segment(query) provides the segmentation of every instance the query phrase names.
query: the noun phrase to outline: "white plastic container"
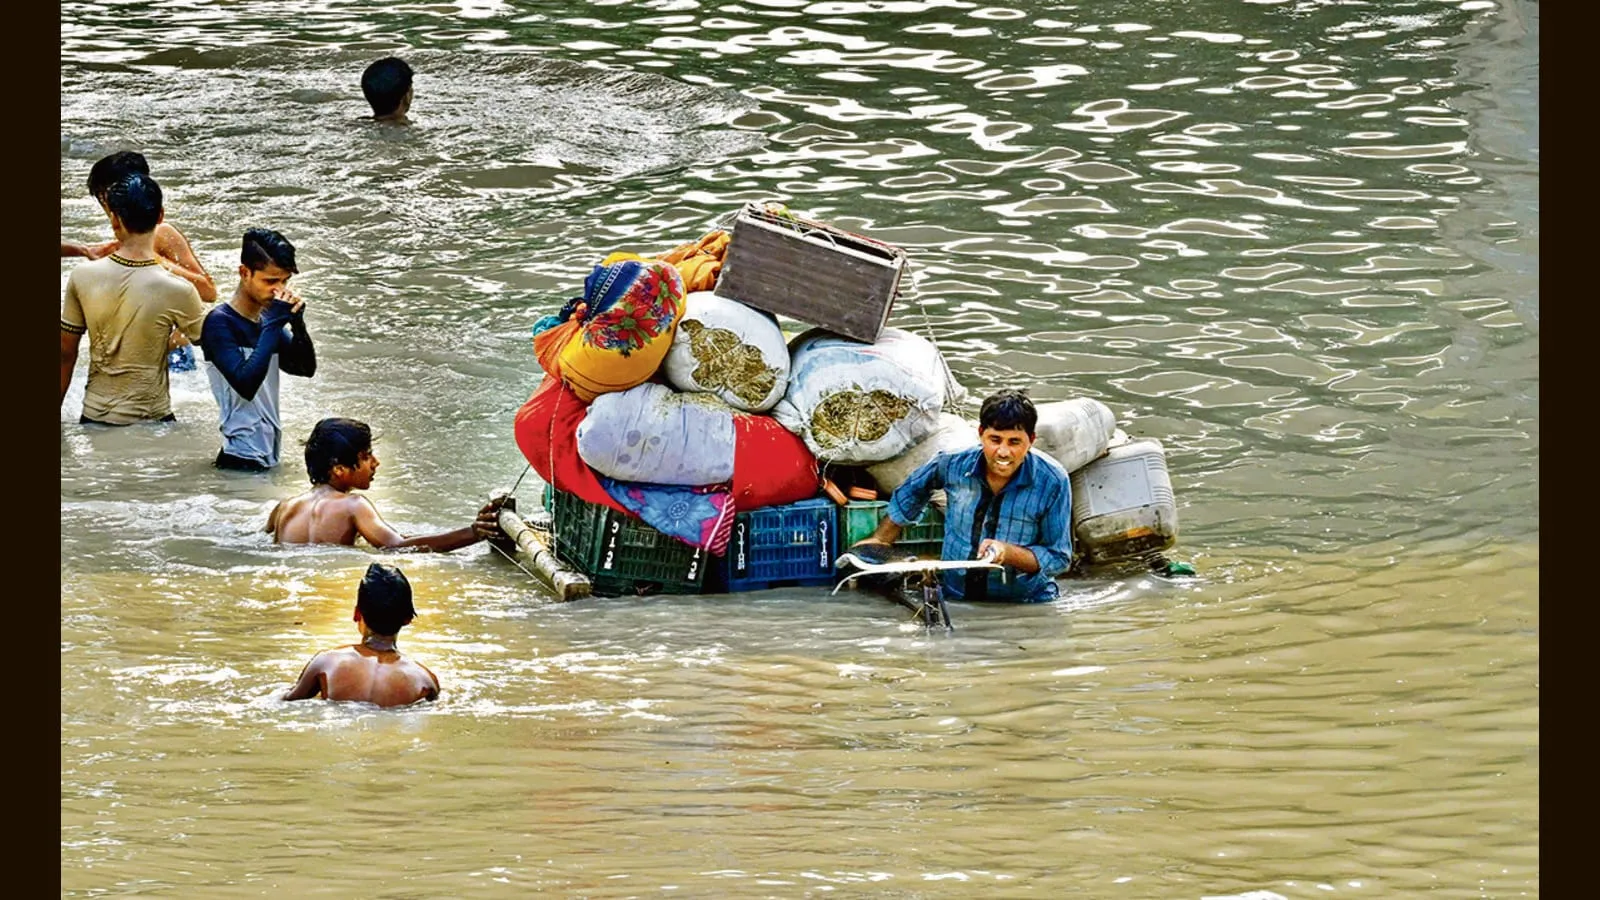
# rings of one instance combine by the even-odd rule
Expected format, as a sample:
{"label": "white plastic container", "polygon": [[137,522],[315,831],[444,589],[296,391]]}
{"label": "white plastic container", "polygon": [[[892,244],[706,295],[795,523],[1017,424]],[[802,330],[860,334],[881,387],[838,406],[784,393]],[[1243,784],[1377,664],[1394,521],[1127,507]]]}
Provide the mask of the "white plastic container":
{"label": "white plastic container", "polygon": [[1076,553],[1095,563],[1138,557],[1166,550],[1176,543],[1178,528],[1175,500],[1161,443],[1152,439],[1139,439],[1111,446],[1106,455],[1071,473],[1072,495],[1072,525]]}
{"label": "white plastic container", "polygon": [[1115,429],[1115,416],[1103,402],[1090,398],[1076,398],[1039,404],[1035,407],[1038,415],[1034,446],[1058,461],[1070,475],[1105,453],[1112,440]]}

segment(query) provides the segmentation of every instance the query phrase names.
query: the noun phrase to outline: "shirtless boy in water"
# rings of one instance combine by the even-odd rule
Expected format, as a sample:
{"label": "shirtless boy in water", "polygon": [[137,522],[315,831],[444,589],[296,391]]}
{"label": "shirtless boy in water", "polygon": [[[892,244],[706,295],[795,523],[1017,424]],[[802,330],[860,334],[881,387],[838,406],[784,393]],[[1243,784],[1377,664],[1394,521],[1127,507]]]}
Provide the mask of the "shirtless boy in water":
{"label": "shirtless boy in water", "polygon": [[397,649],[397,633],[415,617],[411,588],[403,573],[395,567],[374,563],[369,566],[358,590],[354,619],[362,636],[361,643],[320,652],[306,665],[295,685],[281,699],[288,701],[318,697],[329,700],[370,702],[382,707],[406,705],[423,699],[436,700],[440,689],[438,678],[427,667],[403,657]]}
{"label": "shirtless boy in water", "polygon": [[369,488],[380,461],[371,453],[371,430],[365,423],[345,418],[331,418],[318,421],[305,447],[305,462],[313,489],[278,504],[270,514],[264,530],[273,534],[276,543],[327,543],[353,545],[359,536],[378,549],[448,551],[468,546],[482,540],[503,537],[498,522],[498,503],[492,502],[480,509],[473,524],[445,533],[407,538],[388,524],[367,497],[352,492]]}

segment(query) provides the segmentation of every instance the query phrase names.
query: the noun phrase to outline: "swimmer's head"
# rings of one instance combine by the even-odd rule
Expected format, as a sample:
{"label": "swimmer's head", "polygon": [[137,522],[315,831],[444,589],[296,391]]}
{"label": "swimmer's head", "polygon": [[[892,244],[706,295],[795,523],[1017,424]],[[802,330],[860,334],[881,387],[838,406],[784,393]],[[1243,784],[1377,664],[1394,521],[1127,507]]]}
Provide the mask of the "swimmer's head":
{"label": "swimmer's head", "polygon": [[150,170],[147,161],[143,155],[137,152],[124,150],[106,156],[94,163],[87,178],[87,187],[91,196],[103,202],[105,195],[111,186],[131,174],[150,175]]}
{"label": "swimmer's head", "polygon": [[154,179],[145,174],[131,173],[113,184],[106,191],[104,200],[107,210],[127,233],[137,235],[147,234],[153,231],[162,219],[163,211],[162,191]]}
{"label": "swimmer's head", "polygon": [[404,60],[391,56],[376,61],[367,67],[361,78],[361,88],[365,98],[372,108],[374,116],[379,118],[403,114],[408,110],[412,96],[413,71]]}
{"label": "swimmer's head", "polygon": [[364,621],[372,634],[383,636],[395,635],[415,618],[412,589],[406,576],[396,567],[376,562],[369,565],[358,589],[356,610],[360,620]]}
{"label": "swimmer's head", "polygon": [[322,419],[314,427],[305,445],[305,459],[308,476],[313,486],[330,482],[334,466],[342,465],[353,469],[360,466],[363,455],[370,455],[372,440],[370,427],[365,423],[352,419],[335,417]]}

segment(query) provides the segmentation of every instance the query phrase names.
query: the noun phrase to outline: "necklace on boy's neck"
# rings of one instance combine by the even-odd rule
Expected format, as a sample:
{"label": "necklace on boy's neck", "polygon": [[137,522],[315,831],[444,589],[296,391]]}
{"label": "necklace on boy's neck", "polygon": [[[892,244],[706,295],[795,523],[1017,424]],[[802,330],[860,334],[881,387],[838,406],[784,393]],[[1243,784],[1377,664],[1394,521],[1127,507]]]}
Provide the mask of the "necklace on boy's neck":
{"label": "necklace on boy's neck", "polygon": [[362,645],[372,650],[381,652],[390,651],[396,651],[397,638],[391,637],[385,637],[374,635],[368,635],[362,639]]}

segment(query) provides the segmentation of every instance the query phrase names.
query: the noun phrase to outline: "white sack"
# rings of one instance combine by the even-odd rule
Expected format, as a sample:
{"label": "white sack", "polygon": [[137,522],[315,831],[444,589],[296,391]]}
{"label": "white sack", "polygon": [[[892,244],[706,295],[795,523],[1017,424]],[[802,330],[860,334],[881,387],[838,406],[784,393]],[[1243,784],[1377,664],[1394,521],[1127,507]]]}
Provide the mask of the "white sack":
{"label": "white sack", "polygon": [[732,410],[710,394],[677,394],[665,385],[646,383],[624,391],[600,394],[576,429],[578,455],[597,472],[622,481],[691,486],[726,482],[732,479],[736,436]]}
{"label": "white sack", "polygon": [[841,337],[818,328],[802,333],[790,344],[791,365],[787,392],[771,412],[786,428],[800,436],[820,462],[862,465],[893,459],[933,431],[946,401],[948,369],[937,348],[926,339],[900,328],[884,328],[877,342],[870,344]]}
{"label": "white sack", "polygon": [[667,380],[681,392],[711,392],[736,409],[748,412],[765,412],[785,395],[790,368],[790,354],[781,330],[775,320],[735,300],[720,297],[709,291],[690,292],[685,299],[685,309],[662,367]]}

